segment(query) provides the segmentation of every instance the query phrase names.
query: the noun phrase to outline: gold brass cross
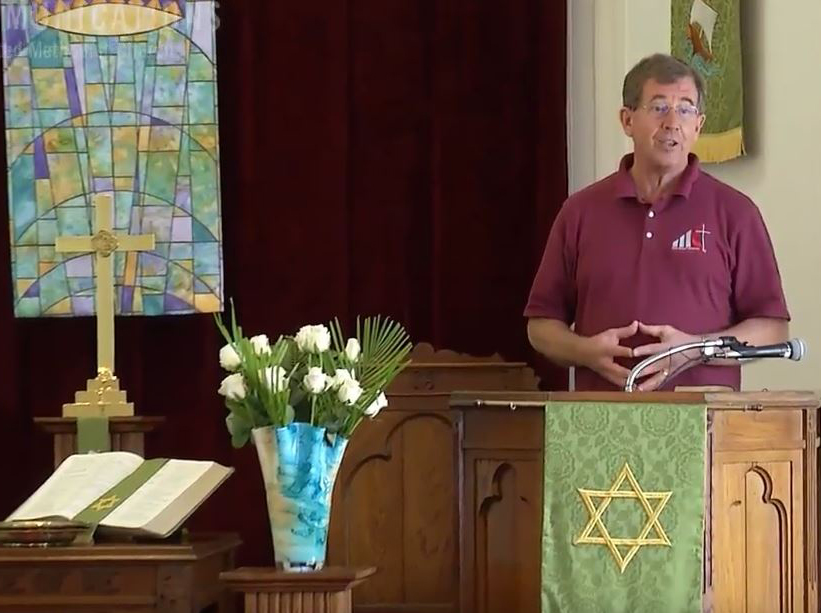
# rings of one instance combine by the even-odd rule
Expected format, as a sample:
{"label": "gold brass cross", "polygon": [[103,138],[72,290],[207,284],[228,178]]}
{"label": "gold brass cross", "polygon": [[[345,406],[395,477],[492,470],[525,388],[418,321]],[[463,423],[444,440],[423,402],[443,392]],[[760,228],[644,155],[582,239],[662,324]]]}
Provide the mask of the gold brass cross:
{"label": "gold brass cross", "polygon": [[119,390],[117,379],[114,375],[115,304],[114,297],[114,260],[112,256],[116,251],[147,251],[155,248],[155,235],[140,235],[114,234],[112,193],[94,195],[96,233],[90,236],[61,236],[56,239],[55,250],[62,253],[95,253],[96,290],[97,356],[98,373],[96,378],[88,381],[88,389],[76,393],[76,403],[63,405],[63,415],[67,417],[90,416],[128,416],[133,415],[133,404],[125,402],[125,392]]}

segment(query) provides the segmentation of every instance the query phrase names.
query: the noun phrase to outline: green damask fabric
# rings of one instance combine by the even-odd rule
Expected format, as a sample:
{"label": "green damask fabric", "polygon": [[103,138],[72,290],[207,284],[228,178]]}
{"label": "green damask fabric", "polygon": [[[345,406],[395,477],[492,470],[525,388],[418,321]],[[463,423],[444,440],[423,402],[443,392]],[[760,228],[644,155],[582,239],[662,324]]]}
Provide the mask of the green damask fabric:
{"label": "green damask fabric", "polygon": [[740,16],[740,0],[671,0],[671,54],[694,68],[705,80],[707,92],[704,107],[706,118],[701,135],[693,151],[705,162],[721,162],[744,154],[742,122],[743,114],[742,61]]}
{"label": "green damask fabric", "polygon": [[[694,613],[701,610],[706,406],[692,405],[609,403],[549,403],[546,408],[545,429],[544,509],[542,571],[542,613]],[[575,544],[590,524],[589,538],[604,538],[578,490],[609,492],[627,464],[641,493],[637,493],[627,477],[615,491],[629,493],[612,497],[601,516],[601,523],[611,538],[637,538],[650,523],[645,540],[663,541],[651,520],[659,505],[658,524],[671,545],[641,544],[622,572],[606,544]],[[597,510],[610,495],[587,494],[589,500]],[[616,545],[622,560],[629,555],[632,545]],[[651,511],[642,505],[642,494]]]}

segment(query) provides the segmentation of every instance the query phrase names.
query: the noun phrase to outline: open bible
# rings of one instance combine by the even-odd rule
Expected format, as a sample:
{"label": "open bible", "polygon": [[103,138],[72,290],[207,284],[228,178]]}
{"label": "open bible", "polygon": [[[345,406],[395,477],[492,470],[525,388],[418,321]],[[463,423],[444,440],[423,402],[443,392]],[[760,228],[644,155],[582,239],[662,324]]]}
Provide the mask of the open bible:
{"label": "open bible", "polygon": [[234,471],[215,462],[171,459],[146,460],[135,454],[127,452],[110,452],[94,454],[75,454],[64,460],[51,476],[15,511],[8,517],[7,521],[53,519],[58,518],[96,525],[105,532],[126,533],[130,535],[165,538],[173,533],[220,485]]}

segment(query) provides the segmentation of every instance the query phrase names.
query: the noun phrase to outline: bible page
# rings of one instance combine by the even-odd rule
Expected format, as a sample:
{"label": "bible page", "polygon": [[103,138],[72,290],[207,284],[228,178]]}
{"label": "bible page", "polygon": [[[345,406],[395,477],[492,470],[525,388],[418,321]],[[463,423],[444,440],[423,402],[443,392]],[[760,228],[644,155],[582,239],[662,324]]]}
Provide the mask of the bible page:
{"label": "bible page", "polygon": [[8,520],[36,519],[50,517],[62,517],[70,520],[139,467],[143,460],[140,456],[127,452],[108,452],[92,454],[75,454],[65,459],[44,484],[10,516]]}
{"label": "bible page", "polygon": [[132,495],[101,521],[101,525],[119,528],[142,528],[178,498],[213,466],[215,462],[187,460],[169,460]]}

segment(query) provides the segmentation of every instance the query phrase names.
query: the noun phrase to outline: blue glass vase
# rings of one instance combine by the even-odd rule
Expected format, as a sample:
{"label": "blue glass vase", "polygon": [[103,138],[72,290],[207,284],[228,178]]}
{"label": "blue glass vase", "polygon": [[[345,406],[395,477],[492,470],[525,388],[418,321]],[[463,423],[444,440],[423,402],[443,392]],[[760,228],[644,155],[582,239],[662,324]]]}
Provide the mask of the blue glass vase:
{"label": "blue glass vase", "polygon": [[329,443],[325,429],[300,422],[294,422],[282,428],[266,427],[252,430],[264,481],[276,563],[277,567],[287,571],[308,571],[322,568],[325,562],[332,493],[336,477],[348,440],[338,435]]}

